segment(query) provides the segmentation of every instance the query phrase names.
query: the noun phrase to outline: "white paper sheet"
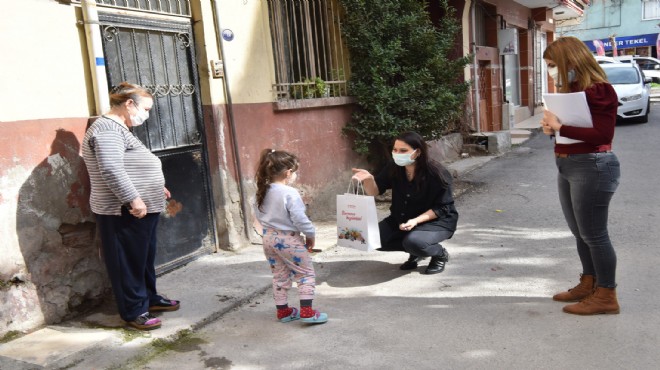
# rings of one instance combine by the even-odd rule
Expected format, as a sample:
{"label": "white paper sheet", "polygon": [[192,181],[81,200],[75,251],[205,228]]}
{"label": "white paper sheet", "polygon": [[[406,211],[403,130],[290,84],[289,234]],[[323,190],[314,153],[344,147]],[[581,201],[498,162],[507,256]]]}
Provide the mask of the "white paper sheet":
{"label": "white paper sheet", "polygon": [[[542,94],[545,108],[555,114],[563,125],[579,127],[593,127],[592,119],[586,98],[586,94],[582,92],[573,93]],[[556,131],[555,136],[557,144],[568,144],[579,143],[583,141],[563,137]]]}

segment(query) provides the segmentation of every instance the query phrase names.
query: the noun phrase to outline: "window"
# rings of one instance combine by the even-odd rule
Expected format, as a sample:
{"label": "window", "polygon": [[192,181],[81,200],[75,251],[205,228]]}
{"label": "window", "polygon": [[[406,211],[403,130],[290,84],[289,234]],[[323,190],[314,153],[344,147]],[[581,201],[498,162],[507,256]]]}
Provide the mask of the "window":
{"label": "window", "polygon": [[636,69],[632,68],[606,68],[604,70],[608,78],[608,81],[612,84],[639,84],[640,80],[639,74]]}
{"label": "window", "polygon": [[274,55],[276,80],[274,88],[277,101],[316,98],[338,97],[347,96],[348,54],[344,47],[341,32],[340,14],[341,9],[337,0],[268,0],[268,6]]}
{"label": "window", "polygon": [[660,1],[656,0],[643,0],[642,3],[643,8],[642,11],[642,19],[645,20],[652,19],[656,19],[660,18]]}
{"label": "window", "polygon": [[[159,0],[155,1],[149,0],[96,0],[96,3],[100,6],[104,6],[140,10],[149,12],[170,14],[191,17],[189,0]],[[82,0],[70,0],[79,4]]]}

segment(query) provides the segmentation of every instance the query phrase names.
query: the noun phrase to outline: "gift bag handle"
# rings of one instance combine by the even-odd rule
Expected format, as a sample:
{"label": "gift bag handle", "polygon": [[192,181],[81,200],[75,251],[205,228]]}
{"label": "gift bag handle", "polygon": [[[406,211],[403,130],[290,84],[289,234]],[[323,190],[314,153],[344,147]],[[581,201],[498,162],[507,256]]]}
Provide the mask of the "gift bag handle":
{"label": "gift bag handle", "polygon": [[348,188],[346,193],[348,194],[365,195],[366,195],[366,192],[363,185],[362,181],[356,180],[358,179],[351,178],[351,179],[349,183]]}

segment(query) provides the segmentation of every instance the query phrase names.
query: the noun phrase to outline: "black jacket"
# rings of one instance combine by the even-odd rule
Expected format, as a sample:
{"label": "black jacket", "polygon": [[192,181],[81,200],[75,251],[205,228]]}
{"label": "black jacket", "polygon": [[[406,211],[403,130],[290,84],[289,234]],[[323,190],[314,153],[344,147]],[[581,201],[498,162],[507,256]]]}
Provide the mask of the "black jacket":
{"label": "black jacket", "polygon": [[428,231],[441,230],[455,231],[458,219],[458,213],[454,205],[452,189],[452,177],[446,169],[439,169],[448,185],[443,185],[442,180],[436,175],[431,173],[421,176],[417,184],[406,179],[405,168],[391,162],[374,178],[381,195],[388,189],[392,189],[392,203],[390,207],[391,214],[385,220],[394,230],[401,224],[424,213],[430,209],[436,214],[437,218],[417,225],[414,230],[424,230]]}

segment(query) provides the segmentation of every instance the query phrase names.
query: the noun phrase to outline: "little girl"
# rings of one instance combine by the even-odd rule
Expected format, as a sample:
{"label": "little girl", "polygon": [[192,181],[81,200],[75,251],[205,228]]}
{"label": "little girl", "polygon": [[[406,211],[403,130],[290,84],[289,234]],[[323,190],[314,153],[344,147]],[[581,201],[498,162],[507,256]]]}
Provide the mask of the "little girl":
{"label": "little girl", "polygon": [[[310,253],[315,244],[315,227],[305,213],[305,206],[297,190],[287,185],[294,182],[297,176],[298,160],[296,156],[287,152],[265,149],[261,154],[256,175],[257,191],[256,195],[255,214],[263,229],[263,244],[264,252],[273,273],[273,290],[277,313],[277,317],[280,322],[288,322],[299,319],[303,322],[312,324],[325,323],[328,319],[327,314],[311,308],[315,290],[315,274]],[[288,307],[288,290],[292,287],[292,279],[296,280],[300,301],[300,311],[294,307]],[[304,239],[301,232],[305,235]]]}

